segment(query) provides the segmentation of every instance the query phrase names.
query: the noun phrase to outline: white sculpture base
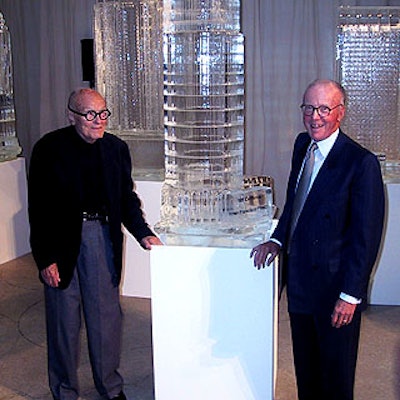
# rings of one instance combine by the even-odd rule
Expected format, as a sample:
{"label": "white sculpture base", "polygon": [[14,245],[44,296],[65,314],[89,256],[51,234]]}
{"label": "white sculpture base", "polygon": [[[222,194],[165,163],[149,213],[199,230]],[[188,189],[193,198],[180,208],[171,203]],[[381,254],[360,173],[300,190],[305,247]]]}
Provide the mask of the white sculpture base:
{"label": "white sculpture base", "polygon": [[25,158],[17,158],[17,159],[0,163],[0,264],[7,262],[30,252],[29,237],[29,228],[27,208],[27,188]]}
{"label": "white sculpture base", "polygon": [[275,382],[276,363],[277,315],[277,266],[259,270],[255,269],[249,256],[250,249],[240,249],[170,246],[159,246],[151,250],[151,278],[152,318],[155,394],[156,400],[175,400],[179,399],[202,400],[266,400],[273,399]]}
{"label": "white sculpture base", "polygon": [[[150,252],[142,249],[133,236],[124,228],[123,229],[125,242],[124,247],[123,277],[121,287],[121,292],[123,295],[144,298],[150,298],[151,294],[150,269]],[[135,189],[141,199],[147,222],[152,227],[160,220],[161,194],[161,190],[163,182],[151,181],[135,181],[136,188]]]}
{"label": "white sculpture base", "polygon": [[400,293],[399,289],[400,285],[399,250],[400,226],[400,183],[388,183],[385,185],[386,191],[386,198],[387,216],[381,252],[376,269],[373,274],[371,282],[371,287],[369,303],[375,305],[400,305]]}

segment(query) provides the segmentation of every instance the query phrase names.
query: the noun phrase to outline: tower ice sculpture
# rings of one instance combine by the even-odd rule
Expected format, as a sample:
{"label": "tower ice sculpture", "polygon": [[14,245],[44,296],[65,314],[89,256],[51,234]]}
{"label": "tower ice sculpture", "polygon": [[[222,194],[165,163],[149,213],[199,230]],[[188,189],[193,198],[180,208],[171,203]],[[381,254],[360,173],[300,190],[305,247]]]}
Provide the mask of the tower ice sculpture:
{"label": "tower ice sculpture", "polygon": [[400,7],[341,7],[339,21],[337,45],[338,77],[347,92],[348,98],[347,114],[343,126],[350,135],[381,158],[385,181],[400,181]]}
{"label": "tower ice sculpture", "polygon": [[0,73],[0,161],[7,161],[16,158],[22,151],[16,134],[15,113],[14,103],[13,82],[12,57],[11,52],[11,43],[10,34],[2,13],[0,11],[0,64],[2,65],[2,69]]}
{"label": "tower ice sculpture", "polygon": [[109,131],[124,139],[128,144],[132,156],[133,168],[133,174],[136,179],[147,180],[164,180],[164,143],[163,126],[162,39],[162,0],[146,0],[116,1],[98,0],[94,7],[95,54],[96,88],[106,97],[108,107],[112,114],[108,126]]}
{"label": "tower ice sculpture", "polygon": [[243,247],[262,241],[270,228],[274,209],[271,186],[252,186],[251,180],[244,188],[243,165],[244,143],[244,38],[240,31],[240,0],[164,0],[164,121],[165,143],[165,180],[162,191],[161,221],[154,227],[167,244],[210,245],[229,247]]}

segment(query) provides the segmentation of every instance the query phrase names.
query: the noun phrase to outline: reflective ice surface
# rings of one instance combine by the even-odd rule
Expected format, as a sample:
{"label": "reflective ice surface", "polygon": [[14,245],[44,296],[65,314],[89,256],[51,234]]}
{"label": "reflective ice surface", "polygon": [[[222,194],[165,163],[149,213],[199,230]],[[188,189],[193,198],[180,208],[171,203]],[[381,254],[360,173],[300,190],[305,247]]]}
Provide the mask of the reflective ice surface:
{"label": "reflective ice surface", "polygon": [[147,180],[164,180],[164,174],[163,98],[162,55],[162,0],[97,1],[94,8],[96,69],[96,88],[106,97],[108,106],[112,113],[108,126],[108,130],[124,139],[129,145],[133,163],[133,174],[136,179]]}
{"label": "reflective ice surface", "polygon": [[380,159],[385,180],[390,181],[400,181],[400,11],[400,7],[342,7],[341,11],[337,45],[338,71],[341,82],[348,94],[348,101],[347,114],[343,124],[343,129],[360,143],[378,155]]}
{"label": "reflective ice surface", "polygon": [[0,65],[2,66],[0,74],[0,161],[7,161],[15,158],[20,154],[22,150],[19,143],[16,132],[14,100],[13,83],[13,76],[10,33],[1,12],[0,14]]}
{"label": "reflective ice surface", "polygon": [[164,95],[165,166],[165,183],[162,190],[161,222],[155,227],[168,244],[185,244],[231,246],[244,246],[263,240],[270,227],[273,211],[272,186],[247,179],[245,189],[243,173],[244,137],[244,38],[239,29],[240,0],[165,0],[164,5]]}

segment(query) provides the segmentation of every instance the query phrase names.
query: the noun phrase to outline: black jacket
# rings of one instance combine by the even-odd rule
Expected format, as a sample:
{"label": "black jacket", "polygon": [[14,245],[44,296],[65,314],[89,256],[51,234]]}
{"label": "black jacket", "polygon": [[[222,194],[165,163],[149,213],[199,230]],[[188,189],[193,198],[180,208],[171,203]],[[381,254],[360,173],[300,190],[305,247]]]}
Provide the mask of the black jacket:
{"label": "black jacket", "polygon": [[[81,172],[73,154],[76,154],[76,142],[78,134],[72,125],[47,134],[35,144],[31,157],[28,180],[28,207],[30,223],[30,238],[32,253],[39,270],[43,270],[53,263],[57,263],[61,279],[60,288],[66,288],[71,280],[80,249],[82,222],[82,185]],[[122,223],[138,241],[147,236],[154,234],[147,224],[142,213],[140,200],[133,190],[133,182],[131,178],[131,159],[127,144],[117,137],[106,132],[103,138],[99,139],[101,159],[104,173],[104,183],[109,220],[110,232],[113,248],[116,273],[115,284],[119,284],[121,275],[123,236],[121,229]]]}

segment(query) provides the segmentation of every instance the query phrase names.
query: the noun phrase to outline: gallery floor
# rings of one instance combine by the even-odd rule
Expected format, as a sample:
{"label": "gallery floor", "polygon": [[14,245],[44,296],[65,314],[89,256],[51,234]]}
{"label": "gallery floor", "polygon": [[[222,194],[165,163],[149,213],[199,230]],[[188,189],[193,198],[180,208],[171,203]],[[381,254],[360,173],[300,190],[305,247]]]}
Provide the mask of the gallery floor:
{"label": "gallery floor", "polygon": [[[47,400],[51,399],[47,386],[44,312],[42,287],[38,281],[36,269],[30,254],[0,265],[0,400],[7,399],[17,400],[28,399]],[[400,400],[400,307],[388,306],[371,306],[364,315],[361,336],[361,342],[355,392],[355,400]],[[126,381],[125,392],[130,400],[154,400],[152,361],[151,325],[151,300],[123,296],[122,303],[125,317],[124,322],[123,352],[121,358],[121,371]],[[276,400],[296,400],[296,393],[291,354],[288,320],[285,301],[283,298],[280,303],[279,320],[279,343]],[[80,372],[81,396],[82,400],[101,400],[93,387],[86,348],[85,338],[82,334],[82,352]]]}

